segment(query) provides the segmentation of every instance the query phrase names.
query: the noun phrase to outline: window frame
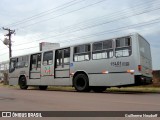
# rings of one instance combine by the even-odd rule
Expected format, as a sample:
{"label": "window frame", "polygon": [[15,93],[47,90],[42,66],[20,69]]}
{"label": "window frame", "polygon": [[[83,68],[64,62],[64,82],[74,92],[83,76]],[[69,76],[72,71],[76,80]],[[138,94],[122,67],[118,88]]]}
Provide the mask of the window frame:
{"label": "window frame", "polygon": [[[67,65],[70,65],[70,60],[71,56],[70,58],[71,51],[71,49],[69,46],[68,48],[58,49],[55,51],[55,68],[64,68],[66,64]],[[69,50],[69,58],[68,56],[69,60],[68,62],[66,62],[64,61],[65,57],[65,50],[69,49],[67,50]],[[60,55],[58,54],[57,56],[57,51],[58,52],[61,51],[61,64],[58,64],[57,66],[57,61],[59,57],[56,57]],[[67,58],[67,57],[66,56],[66,58]]]}
{"label": "window frame", "polygon": [[[70,48],[67,48],[63,49],[63,53],[62,51],[63,55],[62,54],[63,57],[63,65],[69,65],[70,63],[70,54]],[[65,55],[66,52],[64,51],[68,50],[69,52],[67,54],[69,55],[69,56],[66,57],[66,54]],[[65,62],[65,58],[67,58],[69,58],[69,61],[67,62]]]}
{"label": "window frame", "polygon": [[25,56],[23,56],[17,57],[17,61],[15,67],[15,69],[18,69],[28,67],[29,62],[28,58],[29,60],[29,56],[27,55]]}
{"label": "window frame", "polygon": [[[131,36],[127,36],[123,37],[117,38],[115,40],[115,57],[117,58],[124,57],[128,57],[132,55],[132,40]],[[125,39],[126,40],[127,37],[128,38],[130,39],[130,45],[128,46],[122,46],[118,47],[120,46],[117,47],[117,40],[120,39],[123,38],[125,38]],[[123,55],[124,51],[122,50],[127,50],[128,48],[128,51],[129,55],[125,56]],[[123,51],[121,53],[123,54],[121,56],[117,56],[117,51]],[[125,42],[127,41],[125,41],[123,41]]]}
{"label": "window frame", "polygon": [[[17,62],[17,58],[11,58],[9,64],[9,73],[11,73],[15,71]],[[11,65],[13,63],[12,67],[13,66],[11,69]]]}
{"label": "window frame", "polygon": [[[96,60],[105,59],[110,59],[114,57],[114,43],[113,39],[109,39],[104,41],[95,42],[92,44],[92,60]],[[110,48],[104,49],[104,42],[106,42],[107,41],[111,41],[112,46],[111,44],[112,48]],[[102,43],[102,49],[100,50],[94,50],[94,45],[98,43]],[[101,53],[101,57],[102,58],[95,58],[93,57],[95,53],[96,54],[97,53]],[[108,57],[110,53],[111,52],[112,52],[112,56],[110,57]],[[105,57],[103,59],[102,55],[103,56],[102,54],[105,53]]]}
{"label": "window frame", "polygon": [[[74,62],[78,62],[87,61],[91,60],[91,44],[81,44],[83,45],[74,46],[73,49],[73,60]],[[84,52],[78,52],[80,53],[76,52],[75,54],[75,48],[80,47],[80,46],[84,46]],[[78,61],[75,60],[75,56],[82,56],[80,55],[84,56],[84,59],[82,60],[76,60]],[[86,55],[88,55],[89,59],[85,59]],[[87,48],[89,45],[89,49],[86,50],[86,46]]]}
{"label": "window frame", "polygon": [[[31,54],[30,57],[30,70],[31,72],[36,71],[40,71],[37,69],[41,69],[42,55],[42,53],[37,53],[35,54]],[[33,56],[36,56],[35,63],[36,64],[33,64]],[[38,55],[40,55],[40,59],[38,59]],[[35,67],[31,67],[33,66],[31,65],[35,65]],[[40,64],[37,63],[40,62]]]}
{"label": "window frame", "polygon": [[[53,65],[53,51],[47,51],[43,53],[43,61],[42,62],[43,66],[52,65]],[[45,54],[47,54],[48,52],[49,54],[52,53],[52,54],[51,58],[52,58],[52,61],[49,65],[49,62],[51,59],[46,59],[45,56],[46,58]],[[47,61],[47,64],[44,64],[45,61]]]}

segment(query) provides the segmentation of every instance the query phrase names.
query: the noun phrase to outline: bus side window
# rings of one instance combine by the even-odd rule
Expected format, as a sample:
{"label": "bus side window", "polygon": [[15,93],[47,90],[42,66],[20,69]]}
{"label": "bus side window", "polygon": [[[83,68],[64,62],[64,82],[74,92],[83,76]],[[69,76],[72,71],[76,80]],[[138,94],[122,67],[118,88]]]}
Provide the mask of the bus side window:
{"label": "bus side window", "polygon": [[70,61],[70,49],[68,48],[69,49],[64,49],[64,65],[69,65]]}
{"label": "bus side window", "polygon": [[39,68],[40,70],[41,66],[41,54],[37,54],[37,68]]}
{"label": "bus side window", "polygon": [[48,51],[50,52],[45,52],[43,55],[43,65],[49,65],[53,64],[53,51]]}
{"label": "bus side window", "polygon": [[66,66],[64,65],[69,65],[70,61],[70,48],[64,48],[66,49],[56,50],[56,62],[55,60],[56,64],[56,68],[63,68]]}
{"label": "bus side window", "polygon": [[131,38],[129,37],[122,37],[124,38],[120,38],[116,39],[116,43],[115,54],[116,57],[126,57],[131,55],[132,54],[131,47]]}
{"label": "bus side window", "polygon": [[33,54],[32,56],[31,54],[31,58],[30,69],[32,71],[40,71],[41,65],[41,54]]}
{"label": "bus side window", "polygon": [[36,70],[37,67],[36,64],[37,55],[32,55],[31,58],[31,71]]}
{"label": "bus side window", "polygon": [[56,50],[56,68],[58,68],[62,66],[62,50]]}
{"label": "bus side window", "polygon": [[113,47],[112,42],[113,44],[112,40],[108,40],[104,41],[98,42],[93,43],[93,51],[92,56],[93,54],[93,59],[97,59],[112,58],[113,56]]}
{"label": "bus side window", "polygon": [[73,56],[74,60],[75,61],[77,62],[78,61],[83,61],[90,60],[90,45],[88,44],[84,45],[82,45],[74,47],[74,58]]}
{"label": "bus side window", "polygon": [[28,64],[27,57],[29,56],[22,56],[17,58],[16,68],[22,68],[28,66]]}
{"label": "bus side window", "polygon": [[9,72],[11,73],[15,70],[17,61],[17,58],[12,58],[11,60],[10,58],[10,63]]}

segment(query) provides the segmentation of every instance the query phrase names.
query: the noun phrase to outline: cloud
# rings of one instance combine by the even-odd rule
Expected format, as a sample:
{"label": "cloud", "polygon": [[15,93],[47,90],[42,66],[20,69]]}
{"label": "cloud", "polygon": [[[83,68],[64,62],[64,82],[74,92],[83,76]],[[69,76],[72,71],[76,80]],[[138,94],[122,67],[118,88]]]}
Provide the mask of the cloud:
{"label": "cloud", "polygon": [[[73,45],[74,44],[106,39],[112,38],[116,36],[120,36],[134,32],[138,32],[139,33],[148,40],[151,45],[152,54],[153,58],[153,65],[154,69],[158,69],[157,63],[160,58],[157,54],[157,51],[160,51],[160,47],[159,36],[160,31],[159,30],[160,24],[147,25],[142,27],[129,27],[125,29],[120,29],[116,31],[116,29],[125,26],[127,26],[139,23],[143,23],[160,17],[158,9],[154,11],[120,20],[116,20],[112,22],[100,25],[95,27],[91,27],[87,29],[83,29],[93,25],[103,23],[103,22],[119,18],[125,16],[132,15],[143,10],[149,10],[154,9],[159,7],[159,0],[140,0],[142,1],[136,0],[135,1],[129,0],[122,0],[118,1],[108,0],[100,4],[95,5],[69,14],[63,15],[54,19],[48,20],[47,19],[53,18],[57,16],[79,8],[86,5],[93,3],[87,0],[75,5],[71,6],[63,10],[57,11],[42,17],[37,18],[32,21],[15,26],[10,26],[10,28],[16,30],[16,36],[12,36],[13,46],[13,55],[19,55],[33,52],[38,51],[38,48],[27,49],[25,50],[16,51],[14,50],[32,47],[38,45],[38,43],[43,41],[50,42],[61,42],[63,46]],[[0,9],[1,25],[0,27],[19,21],[37,14],[50,9],[64,4],[69,1],[45,0],[29,0],[25,1],[19,0],[1,0]],[[94,18],[96,19],[82,24],[76,25],[74,24],[80,23],[83,21],[87,21]],[[8,54],[1,56],[2,60],[8,58]],[[22,27],[32,24],[33,22],[38,24],[24,28]],[[1,42],[0,44],[0,48],[6,48]],[[0,32],[0,38],[4,38],[1,30]],[[74,25],[71,29],[66,29],[67,26],[71,26]],[[6,50],[8,49],[1,51],[0,50],[0,54],[8,51]],[[32,42],[28,44],[18,45],[19,44],[26,43],[29,42]],[[43,20],[47,20],[44,22],[37,23]],[[115,30],[115,32],[108,32],[111,30]],[[99,34],[105,31],[109,31],[102,34]],[[93,34],[96,35],[89,36]],[[93,1],[95,2],[99,0]],[[82,30],[78,30],[81,28]],[[64,33],[64,35],[60,35]],[[126,11],[123,10],[126,9]]]}

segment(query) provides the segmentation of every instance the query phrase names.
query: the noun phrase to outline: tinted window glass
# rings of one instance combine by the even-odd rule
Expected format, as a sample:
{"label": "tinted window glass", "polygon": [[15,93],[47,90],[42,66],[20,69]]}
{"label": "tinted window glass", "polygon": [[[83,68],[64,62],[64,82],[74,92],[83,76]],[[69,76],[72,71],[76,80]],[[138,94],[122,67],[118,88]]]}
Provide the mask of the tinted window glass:
{"label": "tinted window glass", "polygon": [[51,51],[47,52],[46,51],[43,55],[43,65],[51,65],[53,62],[53,52]]}
{"label": "tinted window glass", "polygon": [[97,42],[99,43],[94,43],[93,46],[93,51],[102,50],[102,42]]}
{"label": "tinted window glass", "polygon": [[86,45],[82,45],[74,47],[74,58],[73,56],[74,60],[75,61],[81,61],[90,60],[90,45],[88,44]]}
{"label": "tinted window glass", "polygon": [[116,39],[116,43],[115,54],[116,57],[123,57],[130,56],[132,52],[131,49],[131,38],[129,37],[122,37],[124,38],[120,38]]}
{"label": "tinted window glass", "polygon": [[112,40],[106,40],[108,41],[104,41],[103,44],[103,49],[108,49],[112,48]]}
{"label": "tinted window glass", "polygon": [[105,41],[93,43],[93,51],[92,55],[93,59],[97,59],[112,58],[113,56],[113,51],[112,40],[107,40]]}

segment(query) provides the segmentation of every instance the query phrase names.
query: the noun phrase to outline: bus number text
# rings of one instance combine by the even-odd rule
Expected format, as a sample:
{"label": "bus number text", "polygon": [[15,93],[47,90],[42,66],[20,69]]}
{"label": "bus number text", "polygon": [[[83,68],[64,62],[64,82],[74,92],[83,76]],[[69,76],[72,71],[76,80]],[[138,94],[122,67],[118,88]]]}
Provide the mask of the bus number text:
{"label": "bus number text", "polygon": [[111,62],[111,66],[117,67],[128,66],[129,66],[129,62],[124,62],[119,61],[115,62]]}

